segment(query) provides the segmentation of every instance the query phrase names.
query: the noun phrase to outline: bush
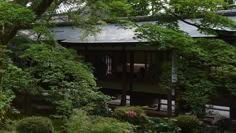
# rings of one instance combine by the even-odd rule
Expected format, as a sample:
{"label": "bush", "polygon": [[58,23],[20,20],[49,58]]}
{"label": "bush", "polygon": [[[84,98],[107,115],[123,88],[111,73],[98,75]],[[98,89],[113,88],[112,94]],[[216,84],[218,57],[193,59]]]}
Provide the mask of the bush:
{"label": "bush", "polygon": [[[55,106],[56,110],[53,116],[60,117],[66,117],[70,115],[75,108],[81,108],[93,104],[97,108],[101,110],[106,107],[107,103],[108,97],[101,93],[97,88],[95,78],[89,65],[83,62],[74,50],[69,50],[59,45],[54,46],[47,44],[32,44],[29,49],[28,47],[20,57],[20,60],[25,63],[30,62],[33,64],[30,66],[26,66],[22,65],[26,71],[29,71],[35,82],[40,92],[44,92],[49,94],[49,99],[51,103]],[[91,109],[91,113],[93,111],[96,113],[104,113],[101,111],[97,112]]]}
{"label": "bush", "polygon": [[142,107],[134,106],[130,106],[132,107],[119,107],[115,109],[114,114],[113,114],[115,118],[120,119],[118,120],[126,121],[135,125],[140,125],[146,123],[147,119],[147,117]]}
{"label": "bush", "polygon": [[171,119],[165,118],[167,119],[155,118],[150,118],[150,127],[148,131],[158,133],[180,133],[181,129],[177,126],[175,122],[177,121],[175,119]]}
{"label": "bush", "polygon": [[90,133],[90,129],[92,126],[91,118],[89,117],[85,111],[80,110],[76,110],[70,117],[67,122],[66,124],[67,132],[70,133]]}
{"label": "bush", "polygon": [[5,116],[7,112],[10,108],[11,107],[11,103],[15,96],[11,93],[5,92],[0,90],[0,124],[5,120]]}
{"label": "bush", "polygon": [[196,132],[198,130],[199,130],[201,122],[196,116],[188,115],[178,115],[180,116],[176,117],[176,125],[181,128],[181,132],[185,133],[189,133]]}
{"label": "bush", "polygon": [[27,117],[29,118],[25,118],[19,121],[16,126],[16,129],[18,133],[51,133],[55,132],[53,130],[53,125],[50,119],[45,117]]}
{"label": "bush", "polygon": [[67,122],[66,124],[67,132],[70,133],[133,133],[133,126],[130,124],[126,122],[121,122],[113,118],[103,117],[99,117],[89,116],[86,111],[78,110],[73,113],[73,114]]}
{"label": "bush", "polygon": [[133,133],[133,131],[134,127],[130,124],[127,122],[121,122],[113,118],[99,117],[100,118],[96,118],[96,121],[95,119],[94,123],[91,133]]}

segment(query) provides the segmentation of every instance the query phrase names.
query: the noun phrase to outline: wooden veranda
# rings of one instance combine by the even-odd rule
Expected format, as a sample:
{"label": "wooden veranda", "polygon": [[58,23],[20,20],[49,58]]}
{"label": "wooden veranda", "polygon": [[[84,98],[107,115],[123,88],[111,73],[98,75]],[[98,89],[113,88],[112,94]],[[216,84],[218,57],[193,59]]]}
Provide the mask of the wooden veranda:
{"label": "wooden veranda", "polygon": [[[106,94],[115,96],[121,94],[121,101],[120,105],[127,105],[127,95],[131,96],[130,97],[130,105],[152,105],[156,101],[160,101],[160,99],[168,99],[168,111],[169,117],[172,113],[172,100],[175,101],[175,95],[174,86],[177,80],[173,51],[161,51],[156,47],[142,45],[146,42],[134,43],[89,43],[85,44],[81,43],[80,44],[72,43],[61,43],[65,46],[70,48],[77,49],[79,53],[83,57],[85,61],[91,63],[94,68],[94,74],[97,79],[98,86],[102,88],[100,89]],[[165,74],[167,74],[162,71],[168,71],[168,68],[170,73],[166,76],[169,78],[169,82],[173,84],[173,89],[165,89],[160,85],[161,77]]]}

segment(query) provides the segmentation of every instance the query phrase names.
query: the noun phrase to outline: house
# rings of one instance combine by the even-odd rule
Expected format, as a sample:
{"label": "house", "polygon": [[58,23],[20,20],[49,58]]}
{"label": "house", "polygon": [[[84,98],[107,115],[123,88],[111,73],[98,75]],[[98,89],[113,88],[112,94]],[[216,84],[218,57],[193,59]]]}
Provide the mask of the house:
{"label": "house", "polygon": [[[94,67],[94,72],[98,85],[104,93],[114,96],[121,95],[121,105],[126,105],[128,103],[132,105],[147,105],[154,104],[156,100],[159,106],[160,104],[160,99],[168,99],[167,106],[168,104],[168,114],[171,115],[173,110],[172,107],[172,99],[174,102],[176,96],[175,87],[177,80],[176,67],[174,51],[161,51],[154,46],[144,46],[150,42],[144,40],[136,39],[135,28],[126,28],[115,24],[111,24],[101,27],[101,31],[95,35],[89,36],[86,38],[82,38],[82,33],[80,28],[73,27],[70,25],[64,24],[50,29],[54,35],[56,40],[66,47],[76,49],[80,55],[82,55],[86,62],[91,63]],[[207,35],[199,32],[196,27],[190,25],[182,21],[178,21],[179,28],[184,31],[194,38],[218,38],[223,39],[228,42],[235,42],[235,30],[231,29],[222,30],[217,28],[218,35]],[[165,69],[169,69],[171,73],[169,75],[169,81],[174,87],[170,90],[165,89],[160,85],[160,81],[164,73],[162,73]],[[225,102],[219,103],[215,103],[218,105],[231,106],[231,117],[236,119],[235,111],[236,113],[236,105],[232,104],[232,99],[228,98]],[[141,25],[147,23],[155,23],[155,17],[136,17],[137,24]],[[225,11],[219,11],[218,13],[229,17],[234,20],[236,20],[236,10],[227,10]]]}

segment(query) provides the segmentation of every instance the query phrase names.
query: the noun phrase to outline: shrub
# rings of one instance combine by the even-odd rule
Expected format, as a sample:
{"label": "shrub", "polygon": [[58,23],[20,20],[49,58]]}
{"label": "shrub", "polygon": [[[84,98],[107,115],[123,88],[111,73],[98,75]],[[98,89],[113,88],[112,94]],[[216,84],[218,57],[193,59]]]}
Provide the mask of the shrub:
{"label": "shrub", "polygon": [[29,118],[25,118],[19,121],[16,126],[16,129],[18,133],[53,133],[53,125],[50,119],[45,117],[27,117]]}
{"label": "shrub", "polygon": [[95,119],[94,123],[91,133],[133,133],[133,131],[134,127],[130,124],[127,122],[121,122],[113,118],[99,117],[100,118],[96,118],[96,121]]}
{"label": "shrub", "polygon": [[176,125],[182,129],[180,130],[184,133],[188,133],[197,132],[195,131],[199,130],[201,121],[195,116],[189,115],[178,115],[180,116],[176,117]]}
{"label": "shrub", "polygon": [[67,122],[66,124],[67,132],[70,133],[79,133],[77,132],[86,133],[90,133],[90,132],[92,125],[91,119],[87,114],[85,111],[80,110],[76,110],[70,117]]}
{"label": "shrub", "polygon": [[11,93],[6,92],[2,91],[0,91],[0,123],[5,120],[5,116],[8,110],[10,109],[12,100],[14,99],[14,95]]}
{"label": "shrub", "polygon": [[155,118],[150,118],[150,127],[148,131],[150,132],[165,133],[180,133],[181,129],[177,126],[175,122],[177,121],[175,119],[171,119],[165,118],[167,119]]}
{"label": "shrub", "polygon": [[133,131],[133,126],[127,122],[121,122],[113,118],[103,117],[99,117],[89,116],[86,111],[78,110],[74,112],[69,119],[66,124],[67,132],[70,133],[132,133]]}
{"label": "shrub", "polygon": [[146,115],[143,109],[142,108],[142,107],[135,106],[131,107],[133,106],[129,107],[120,107],[116,108],[113,115],[114,115],[114,117],[120,120],[129,122],[135,125],[138,125],[146,123],[147,119]]}
{"label": "shrub", "polygon": [[[56,107],[56,113],[54,113],[54,116],[61,117],[69,116],[74,108],[80,108],[92,104],[96,107],[102,109],[106,107],[107,101],[109,98],[100,92],[97,88],[95,78],[89,65],[83,62],[74,50],[69,50],[59,45],[54,46],[47,44],[31,44],[30,48],[26,49],[20,57],[21,61],[26,63],[31,61],[32,65],[30,66],[23,66],[25,70],[30,72],[30,74],[35,80],[37,87],[41,93],[41,91],[49,94],[49,99],[52,104]],[[101,113],[93,110],[95,113]]]}

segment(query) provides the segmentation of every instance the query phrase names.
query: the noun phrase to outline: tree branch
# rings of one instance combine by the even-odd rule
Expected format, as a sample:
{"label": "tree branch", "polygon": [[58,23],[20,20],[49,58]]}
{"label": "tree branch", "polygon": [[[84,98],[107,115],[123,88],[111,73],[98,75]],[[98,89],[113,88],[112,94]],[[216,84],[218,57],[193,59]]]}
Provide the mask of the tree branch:
{"label": "tree branch", "polygon": [[43,14],[43,12],[44,14],[49,7],[50,7],[54,0],[41,0],[41,1],[37,6],[37,7],[32,9],[33,11],[36,15],[36,20],[40,18]]}
{"label": "tree branch", "polygon": [[[43,14],[43,12],[44,14],[49,7],[50,7],[54,0],[41,0],[41,2],[34,8],[32,10],[36,15],[35,21],[39,19]],[[9,33],[6,33],[4,34],[2,39],[0,39],[2,44],[5,45],[7,45],[9,41],[13,38],[14,38],[17,33],[17,31],[22,27],[15,26],[11,26],[13,27],[6,27],[8,32]]]}
{"label": "tree branch", "polygon": [[161,5],[162,8],[166,10],[165,11],[174,17],[183,22],[187,24],[195,27],[199,29],[203,29],[208,30],[215,31],[215,30],[211,28],[207,28],[200,25],[201,24],[192,23],[188,21],[184,18],[183,18],[177,14],[171,11],[167,8],[165,6]]}

